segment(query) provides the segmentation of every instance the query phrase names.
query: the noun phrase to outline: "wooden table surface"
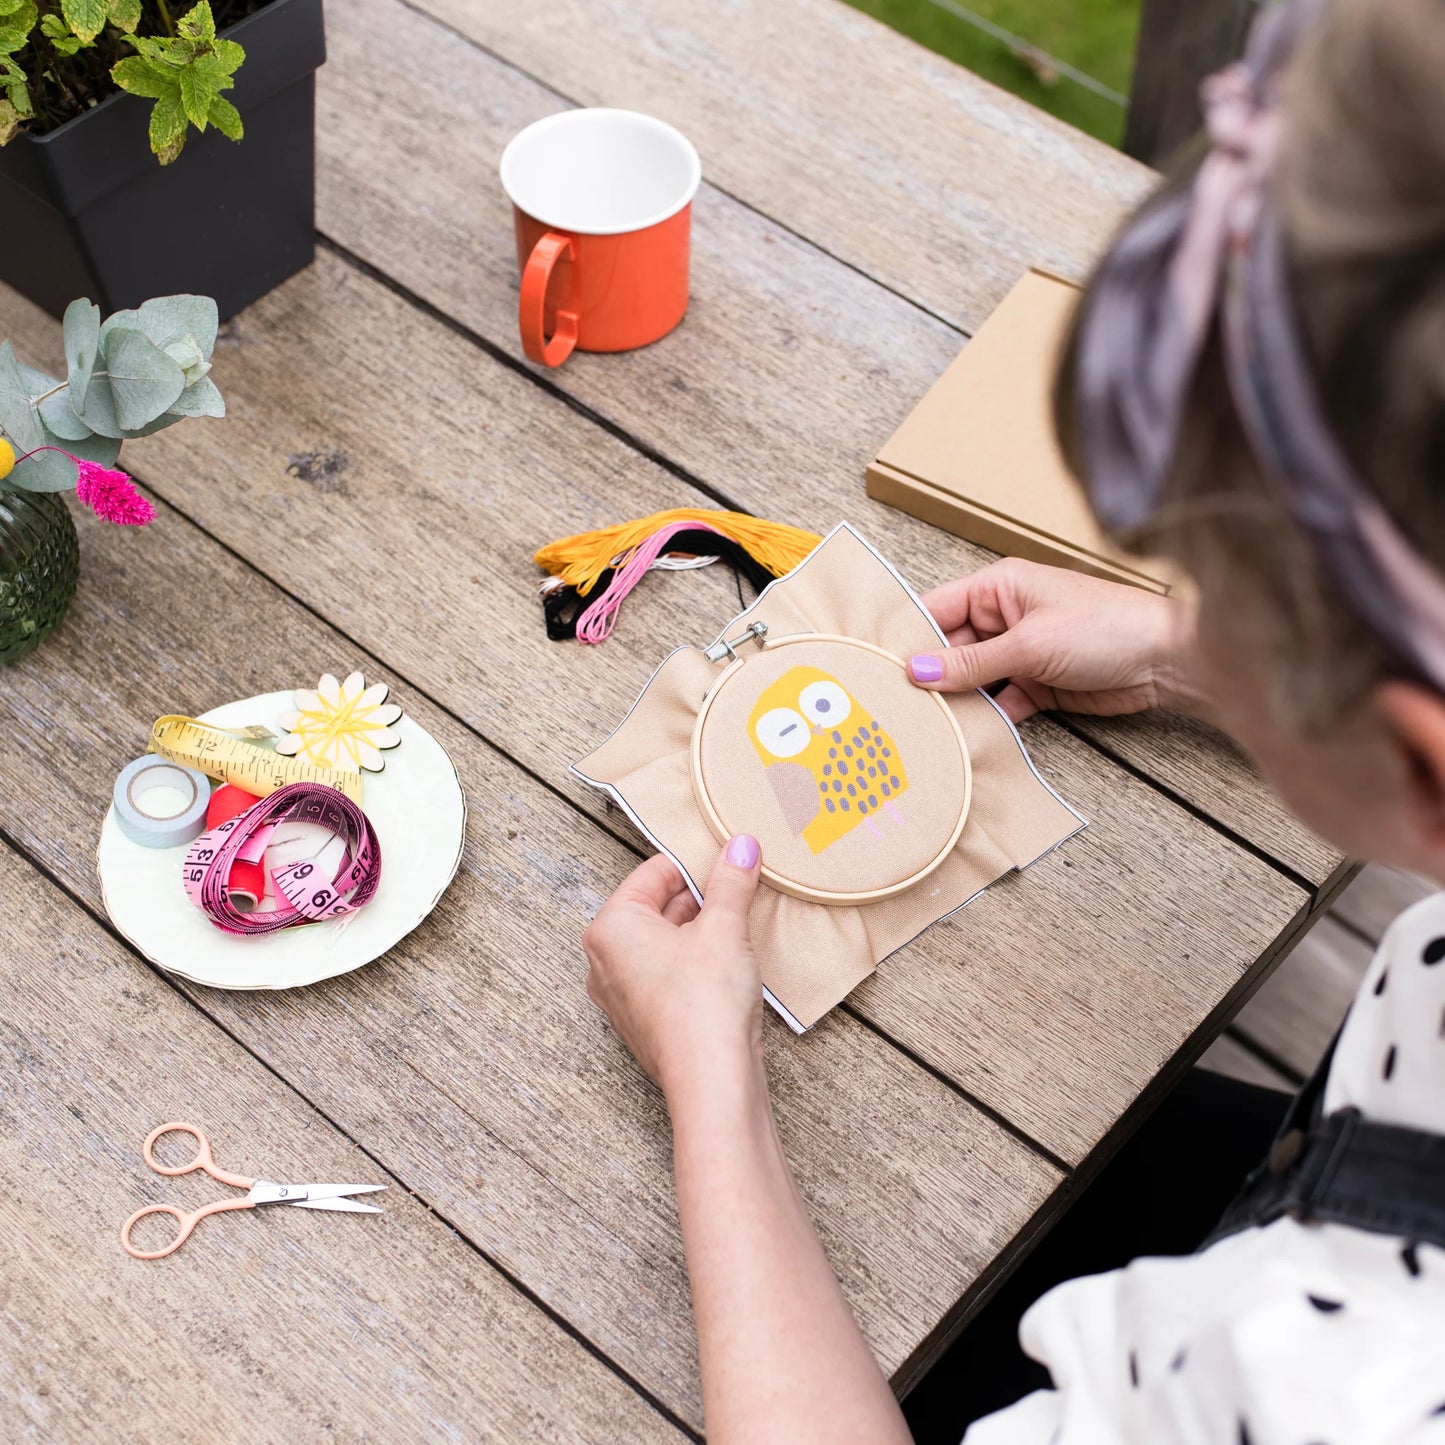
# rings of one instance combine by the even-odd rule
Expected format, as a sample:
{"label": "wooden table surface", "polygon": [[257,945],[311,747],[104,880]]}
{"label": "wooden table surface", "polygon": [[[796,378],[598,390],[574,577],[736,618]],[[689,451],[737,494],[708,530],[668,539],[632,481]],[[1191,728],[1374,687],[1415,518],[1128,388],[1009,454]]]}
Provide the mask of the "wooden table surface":
{"label": "wooden table surface", "polygon": [[[84,578],[62,632],[0,677],[0,938],[3,960],[0,1229],[25,1245],[6,1262],[0,1400],[7,1438],[145,1437],[184,1429],[213,1439],[220,1419],[261,1438],[666,1440],[702,1430],[695,1350],[661,1102],[583,995],[579,931],[640,852],[638,838],[566,769],[613,724],[668,646],[711,637],[737,601],[722,569],[648,578],[603,648],[548,643],[530,553],[551,538],[673,506],[724,504],[823,531],[846,516],[923,587],[980,565],[987,554],[864,498],[863,466],[1027,265],[1082,276],[1124,208],[1150,185],[1144,169],[829,0],[349,0],[328,10],[330,60],[319,76],[317,263],[227,326],[214,360],[231,415],[127,444],[126,460],[161,510],[148,531],[128,534],[80,516]],[[902,1391],[1249,995],[1348,872],[1340,858],[1289,820],[1227,746],[1196,724],[1150,717],[1114,723],[1039,718],[1022,730],[1038,765],[1093,826],[1025,877],[1010,878],[897,956],[805,1038],[769,1020],[768,1056],[783,1138],[831,1258],[882,1364]],[[429,920],[378,964],[314,988],[277,994],[210,991],[152,970],[109,927],[93,857],[115,770],[140,750],[151,720],[355,668],[383,681],[454,756],[469,799],[462,871]],[[541,372],[520,358],[512,232],[494,166],[509,135],[569,104],[620,104],[661,114],[695,139],[707,178],[695,206],[692,305],[684,326],[656,347]],[[300,1177],[378,1177],[392,1184],[382,1221],[262,1215],[215,1223],[171,1261],[139,1265],[119,1252],[114,1229],[138,1202],[212,1198],[217,1185],[149,1176],[136,1149],[150,1125],[172,1116],[204,1120],[225,1164]],[[0,326],[27,361],[56,363],[58,326],[5,291]]]}

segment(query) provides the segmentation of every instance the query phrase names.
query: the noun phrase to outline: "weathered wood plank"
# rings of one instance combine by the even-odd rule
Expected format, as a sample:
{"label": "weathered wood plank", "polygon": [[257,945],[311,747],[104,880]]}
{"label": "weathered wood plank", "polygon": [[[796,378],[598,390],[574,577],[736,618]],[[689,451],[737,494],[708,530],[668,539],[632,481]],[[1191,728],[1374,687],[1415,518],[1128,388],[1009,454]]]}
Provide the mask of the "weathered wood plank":
{"label": "weathered wood plank", "polygon": [[1380,865],[1370,865],[1341,893],[1332,906],[1332,913],[1376,942],[1399,913],[1433,892],[1439,887],[1416,875]]}
{"label": "weathered wood plank", "polygon": [[[462,871],[430,919],[381,963],[310,989],[266,994],[187,989],[205,1009],[463,1233],[685,1420],[700,1421],[692,1322],[672,1192],[667,1124],[659,1098],[585,997],[579,932],[634,857],[564,802],[169,510],[146,535],[130,536],[85,522],[82,588],[65,627],[39,652],[8,670],[0,707],[0,828],[98,907],[93,846],[116,768],[139,750],[157,711],[189,711],[354,665],[394,686],[395,694],[451,751],[469,796],[469,836]],[[885,1368],[897,1369],[1047,1201],[1060,1176],[1036,1154],[854,1019],[840,1013],[803,1041],[769,1025],[769,1062],[782,1135],[835,1267]],[[470,689],[471,702],[485,717],[495,696]],[[485,665],[496,669],[507,655],[499,646]],[[443,591],[434,573],[415,581]]]}
{"label": "weathered wood plank", "polygon": [[1123,759],[1141,767],[1175,793],[1307,880],[1319,896],[1328,894],[1341,871],[1351,866],[1339,850],[1315,835],[1302,825],[1259,777],[1252,765],[1226,737],[1204,723],[1174,713],[1115,718],[1073,718],[1070,725]]}
{"label": "weathered wood plank", "polygon": [[[6,1082],[0,1109],[0,1226],[7,1240],[4,1297],[7,1342],[0,1352],[0,1417],[8,1440],[290,1438],[388,1442],[397,1438],[517,1441],[681,1440],[685,1437],[312,1108],[1,843],[0,1062]],[[115,1237],[122,1220],[147,1201],[193,1208],[231,1192],[200,1175],[162,1180],[143,1166],[139,1144],[155,1123],[192,1120],[208,1131],[221,1166],[281,1178],[389,1182],[381,1216],[363,1217],[281,1209],[207,1219],[175,1257],[152,1263],[127,1258]]]}
{"label": "weathered wood plank", "polygon": [[[744,509],[824,531],[843,515],[880,540],[921,587],[973,570],[991,555],[863,496],[863,466],[958,351],[962,334],[723,193],[704,185],[695,206],[694,303],[685,325],[660,344],[623,356],[575,356],[549,380]],[[496,156],[517,128],[560,107],[557,95],[396,0],[356,0],[330,17],[330,61],[321,76],[318,129],[320,225],[338,242],[508,353],[517,356],[516,281],[509,207],[495,179]],[[1171,724],[1151,722],[1110,735],[1122,755],[1317,884],[1323,883],[1339,860],[1286,816],[1237,754],[1206,730],[1192,731],[1182,745]],[[448,166],[418,166],[437,135],[447,136]],[[395,56],[380,77],[373,58],[384,51]],[[622,519],[600,512],[582,526]]]}
{"label": "weathered wood plank", "polygon": [[1374,951],[1355,934],[1325,915],[1316,923],[1235,1019],[1235,1029],[1305,1076],[1311,1074],[1343,1018]]}
{"label": "weathered wood plank", "polygon": [[[217,368],[233,412],[225,423],[176,428],[132,445],[126,455],[166,496],[411,681],[454,708],[487,737],[590,811],[602,805],[565,771],[615,723],[663,653],[680,640],[710,638],[735,603],[717,570],[648,579],[628,603],[616,636],[602,648],[547,643],[530,589],[528,553],[537,540],[602,519],[636,515],[689,495],[665,472],[329,255],[251,311],[232,329]],[[1077,1162],[1105,1136],[1163,1058],[1171,1058],[1307,901],[1301,890],[1055,725],[1038,721],[1027,734],[1038,762],[1095,825],[1059,856],[989,894],[888,965],[859,1001],[868,1016],[1059,1155]],[[325,448],[351,458],[318,488],[286,472],[289,456]],[[26,344],[54,345],[54,325],[16,315]]]}
{"label": "weathered wood plank", "polygon": [[1023,266],[1038,263],[1080,278],[1126,207],[1148,191],[1154,173],[834,0],[561,0],[541,8],[522,0],[421,0],[420,6],[580,104],[622,106],[651,112],[679,126],[700,149],[705,173],[717,186],[937,314],[971,332],[1003,297]]}

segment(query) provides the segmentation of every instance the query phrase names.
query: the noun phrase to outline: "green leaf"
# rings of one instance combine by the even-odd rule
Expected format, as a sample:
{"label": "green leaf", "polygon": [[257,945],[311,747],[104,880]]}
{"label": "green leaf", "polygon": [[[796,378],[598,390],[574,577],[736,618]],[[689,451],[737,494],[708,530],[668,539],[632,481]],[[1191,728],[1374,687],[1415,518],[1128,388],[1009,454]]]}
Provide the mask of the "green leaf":
{"label": "green leaf", "polygon": [[40,23],[42,33],[50,42],[52,47],[60,57],[71,57],[84,47],[84,42],[71,34],[70,30],[60,17],[53,15],[45,15]]}
{"label": "green leaf", "polygon": [[216,93],[195,64],[182,68],[179,72],[179,85],[182,104],[187,118],[203,132],[206,127],[211,101]]}
{"label": "green leaf", "polygon": [[220,39],[215,42],[214,49],[215,58],[229,76],[244,62],[246,55],[244,48],[240,43],[226,39]]}
{"label": "green leaf", "polygon": [[38,411],[41,421],[49,431],[69,442],[82,441],[94,435],[91,429],[77,417],[71,404],[68,389],[59,391],[39,404]]}
{"label": "green leaf", "polygon": [[93,376],[83,405],[73,404],[72,408],[81,421],[97,434],[119,440],[124,434],[117,417],[115,403],[109,381],[105,376]]}
{"label": "green leaf", "polygon": [[0,19],[0,54],[10,55],[23,49],[29,42],[31,33],[37,24],[38,14],[33,0],[22,0],[16,9]]}
{"label": "green leaf", "polygon": [[14,104],[8,99],[0,100],[0,146],[6,145],[21,128],[24,118]]}
{"label": "green leaf", "polygon": [[107,13],[110,22],[128,34],[135,30],[141,18],[142,10],[142,0],[105,0]]}
{"label": "green leaf", "polygon": [[42,424],[31,404],[32,392],[15,356],[11,342],[7,340],[0,344],[0,429],[19,455],[43,444]]}
{"label": "green leaf", "polygon": [[19,367],[33,407],[37,410],[44,428],[50,433],[69,442],[84,440],[93,434],[74,414],[69,405],[68,388],[62,387],[57,379],[28,366],[22,362]]}
{"label": "green leaf", "polygon": [[240,141],[245,133],[240,113],[232,103],[220,96],[215,96],[211,101],[209,113],[210,122],[225,136],[234,141]]}
{"label": "green leaf", "polygon": [[197,5],[177,22],[177,35],[183,38],[204,42],[214,42],[216,38],[216,26],[208,0],[202,0]]}
{"label": "green leaf", "polygon": [[210,371],[210,363],[202,356],[199,345],[193,336],[188,335],[162,348],[182,369],[187,387],[202,379]]}
{"label": "green leaf", "polygon": [[83,440],[67,440],[42,427],[42,445],[60,447],[60,451],[42,452],[17,465],[6,481],[33,492],[40,491],[55,492],[73,489],[77,480],[77,469],[73,460],[66,453],[110,467],[117,461],[121,443],[117,440],[93,435]]}
{"label": "green leaf", "polygon": [[96,38],[105,25],[107,17],[105,7],[101,0],[61,0],[61,10],[66,22],[77,37],[87,45]]}
{"label": "green leaf", "polygon": [[116,329],[107,336],[104,349],[105,367],[115,404],[116,420],[124,433],[132,433],[158,418],[176,402],[185,387],[185,378],[181,367],[138,330]]}
{"label": "green leaf", "polygon": [[203,377],[186,389],[166,414],[171,417],[225,417],[225,405],[219,390],[209,377]]}
{"label": "green leaf", "polygon": [[158,157],[162,165],[170,164],[181,152],[185,139],[186,118],[178,87],[176,96],[158,99],[153,108],[149,128],[149,137],[152,150]]}
{"label": "green leaf", "polygon": [[137,309],[116,312],[105,320],[99,331],[100,346],[104,349],[108,335],[116,329],[140,330],[156,346],[163,349],[189,335],[194,338],[204,359],[209,360],[215,344],[219,323],[216,302],[210,297],[182,293],[176,295],[153,298]]}
{"label": "green leaf", "polygon": [[159,100],[179,98],[179,83],[174,76],[165,72],[141,56],[130,56],[120,60],[112,67],[111,77],[123,90],[142,97]]}
{"label": "green leaf", "polygon": [[83,406],[99,349],[100,309],[87,299],[79,298],[70,303],[64,314],[63,323],[64,347],[68,371],[69,393],[74,409]]}

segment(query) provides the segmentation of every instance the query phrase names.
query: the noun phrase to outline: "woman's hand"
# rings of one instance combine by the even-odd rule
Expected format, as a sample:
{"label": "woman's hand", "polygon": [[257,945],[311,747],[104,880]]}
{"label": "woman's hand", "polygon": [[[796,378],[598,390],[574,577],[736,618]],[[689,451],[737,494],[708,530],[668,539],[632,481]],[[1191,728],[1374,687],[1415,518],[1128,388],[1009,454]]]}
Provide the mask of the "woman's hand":
{"label": "woman's hand", "polygon": [[1006,559],[930,591],[922,599],[949,640],[949,650],[940,654],[916,654],[908,666],[914,683],[934,691],[958,692],[1010,679],[995,700],[1015,722],[1046,708],[1109,716],[1163,706],[1200,713],[1202,700],[1185,682],[1180,660],[1189,650],[1194,618],[1188,605],[1134,587],[1017,559]]}
{"label": "woman's hand", "polygon": [[670,1094],[716,1066],[752,1065],[761,1059],[762,986],[749,935],[748,916],[759,875],[760,856],[756,839],[740,834],[723,849],[707,885],[700,910],[677,867],[663,855],[651,858],[626,878],[586,930],[582,938],[590,966],[586,982],[588,992],[648,1074]]}

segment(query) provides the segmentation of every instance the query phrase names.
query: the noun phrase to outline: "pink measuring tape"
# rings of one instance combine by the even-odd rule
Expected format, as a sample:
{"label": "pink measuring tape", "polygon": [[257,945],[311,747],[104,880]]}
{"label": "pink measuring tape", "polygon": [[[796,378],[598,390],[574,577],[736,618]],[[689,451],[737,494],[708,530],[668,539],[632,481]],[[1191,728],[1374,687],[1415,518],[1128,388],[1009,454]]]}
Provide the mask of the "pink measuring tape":
{"label": "pink measuring tape", "polygon": [[[293,783],[277,790],[236,816],[199,836],[187,851],[182,875],[188,896],[224,931],[240,935],[264,934],[307,921],[324,921],[358,909],[372,898],[380,881],[381,855],[377,835],[362,810],[339,790],[321,784]],[[314,861],[299,861],[274,870],[276,909],[265,912],[244,912],[231,903],[227,882],[236,861],[260,864],[276,827],[287,822],[316,823],[343,839],[346,849],[334,879],[320,881]]]}

